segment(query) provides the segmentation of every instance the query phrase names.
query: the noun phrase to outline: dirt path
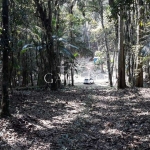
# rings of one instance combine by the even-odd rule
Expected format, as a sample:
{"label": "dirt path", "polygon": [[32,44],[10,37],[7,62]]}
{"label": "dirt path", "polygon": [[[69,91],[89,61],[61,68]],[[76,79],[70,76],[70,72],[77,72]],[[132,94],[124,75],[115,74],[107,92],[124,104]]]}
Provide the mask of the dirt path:
{"label": "dirt path", "polygon": [[150,147],[150,114],[149,110],[150,106],[150,89],[133,89],[117,90],[99,86],[91,88],[75,87],[73,88],[69,87],[56,92],[46,91],[30,91],[14,92],[10,99],[11,101],[11,105],[10,109],[12,114],[12,118],[2,119],[0,121],[0,150],[72,150],[133,150],[131,149],[148,150]]}

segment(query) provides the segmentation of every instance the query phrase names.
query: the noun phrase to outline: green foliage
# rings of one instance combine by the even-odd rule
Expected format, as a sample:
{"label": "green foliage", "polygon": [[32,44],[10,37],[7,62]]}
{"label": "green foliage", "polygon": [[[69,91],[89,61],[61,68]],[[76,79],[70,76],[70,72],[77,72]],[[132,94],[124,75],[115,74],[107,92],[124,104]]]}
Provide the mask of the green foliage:
{"label": "green foliage", "polygon": [[2,28],[0,26],[0,36],[2,33]]}
{"label": "green foliage", "polygon": [[60,50],[64,55],[66,57],[70,59],[75,59],[75,57],[68,49],[61,47]]}
{"label": "green foliage", "polygon": [[102,57],[103,53],[104,52],[98,51],[96,51],[95,54],[96,57]]}
{"label": "green foliage", "polygon": [[120,10],[121,9],[125,8],[125,7],[129,9],[129,10],[133,8],[130,7],[131,3],[132,5],[134,1],[132,0],[123,0],[125,1],[119,0],[113,0],[115,1],[111,1],[110,6],[111,16],[108,17],[111,18],[117,19],[117,16]]}
{"label": "green foliage", "polygon": [[143,64],[147,63],[147,61],[150,61],[150,56],[147,56],[143,57],[143,61],[142,59]]}
{"label": "green foliage", "polygon": [[104,52],[98,51],[95,52],[95,57],[97,57],[97,61],[94,63],[97,65],[104,64]]}
{"label": "green foliage", "polygon": [[79,56],[79,53],[74,53],[74,56],[75,58]]}
{"label": "green foliage", "polygon": [[29,49],[34,48],[36,48],[31,44],[28,44],[24,45],[21,51],[21,55],[22,54],[26,53]]}
{"label": "green foliage", "polygon": [[53,28],[56,26],[57,22],[55,18],[52,19],[52,24]]}
{"label": "green foliage", "polygon": [[20,66],[18,60],[14,55],[13,58],[13,67],[16,69],[20,69]]}
{"label": "green foliage", "polygon": [[28,48],[23,49],[21,50],[21,54],[23,54],[27,52]]}
{"label": "green foliage", "polygon": [[32,28],[31,32],[30,32],[34,40],[34,41],[38,43],[39,41],[40,43],[42,39],[41,38],[42,32],[44,32],[42,28],[36,25],[32,26]]}
{"label": "green foliage", "polygon": [[17,46],[20,47],[23,45],[23,40],[19,40],[17,43]]}

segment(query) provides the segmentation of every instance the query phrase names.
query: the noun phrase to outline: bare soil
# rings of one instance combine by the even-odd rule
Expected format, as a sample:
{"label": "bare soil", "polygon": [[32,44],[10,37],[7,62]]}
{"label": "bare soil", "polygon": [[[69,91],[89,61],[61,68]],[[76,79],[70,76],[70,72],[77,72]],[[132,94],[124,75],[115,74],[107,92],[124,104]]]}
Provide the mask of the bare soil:
{"label": "bare soil", "polygon": [[75,86],[76,87],[70,87],[54,92],[47,90],[46,91],[38,90],[15,91],[10,97],[10,111],[12,115],[11,117],[0,119],[0,150],[150,150],[150,145],[150,88],[135,88],[133,89],[129,88],[122,90],[118,90],[111,88],[98,87],[88,88],[89,86],[83,88]]}

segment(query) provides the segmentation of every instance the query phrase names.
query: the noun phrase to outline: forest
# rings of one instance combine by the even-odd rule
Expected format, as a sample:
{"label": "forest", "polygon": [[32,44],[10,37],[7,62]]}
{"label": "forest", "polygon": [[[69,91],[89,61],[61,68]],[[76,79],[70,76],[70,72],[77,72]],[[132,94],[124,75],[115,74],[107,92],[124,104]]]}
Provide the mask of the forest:
{"label": "forest", "polygon": [[[66,0],[0,0],[0,97],[0,150],[106,150],[146,150],[150,149],[150,114],[149,110],[150,102],[150,25],[150,0]],[[76,83],[83,74],[89,74],[90,68],[93,76],[97,78],[103,75],[108,78],[105,86],[96,83],[96,79],[93,85],[77,85]]]}

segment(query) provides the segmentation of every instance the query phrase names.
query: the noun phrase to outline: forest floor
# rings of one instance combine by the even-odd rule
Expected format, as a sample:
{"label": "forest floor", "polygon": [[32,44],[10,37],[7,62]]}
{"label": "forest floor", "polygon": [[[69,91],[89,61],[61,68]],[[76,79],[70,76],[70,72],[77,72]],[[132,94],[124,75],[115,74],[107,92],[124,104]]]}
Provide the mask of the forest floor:
{"label": "forest floor", "polygon": [[150,148],[150,88],[135,88],[133,89],[129,88],[122,90],[117,90],[113,88],[94,86],[86,85],[83,87],[77,86],[69,87],[53,92],[48,90],[44,91],[40,90],[22,91],[15,91],[10,97],[10,111],[12,116],[5,119],[0,119],[0,150],[149,150]]}

